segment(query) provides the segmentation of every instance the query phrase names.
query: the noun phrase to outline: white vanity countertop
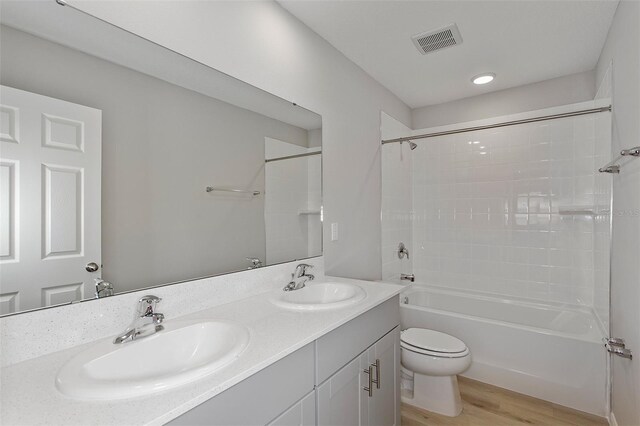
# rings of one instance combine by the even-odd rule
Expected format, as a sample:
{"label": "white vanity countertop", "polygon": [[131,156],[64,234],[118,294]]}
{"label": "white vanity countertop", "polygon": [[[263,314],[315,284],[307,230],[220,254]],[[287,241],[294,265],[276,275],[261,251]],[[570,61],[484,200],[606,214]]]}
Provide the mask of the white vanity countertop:
{"label": "white vanity countertop", "polygon": [[89,343],[8,366],[2,369],[0,381],[0,423],[8,425],[161,425],[177,417],[266,367],[403,291],[405,286],[384,283],[329,277],[324,280],[357,284],[368,293],[364,300],[352,306],[334,310],[313,312],[299,312],[276,307],[268,299],[271,292],[263,293],[230,303],[180,317],[182,319],[195,319],[202,318],[234,321],[249,327],[251,335],[249,345],[236,361],[205,378],[167,391],[151,394],[147,397],[115,401],[80,401],[63,396],[55,387],[55,377],[60,368],[72,357],[95,343]]}

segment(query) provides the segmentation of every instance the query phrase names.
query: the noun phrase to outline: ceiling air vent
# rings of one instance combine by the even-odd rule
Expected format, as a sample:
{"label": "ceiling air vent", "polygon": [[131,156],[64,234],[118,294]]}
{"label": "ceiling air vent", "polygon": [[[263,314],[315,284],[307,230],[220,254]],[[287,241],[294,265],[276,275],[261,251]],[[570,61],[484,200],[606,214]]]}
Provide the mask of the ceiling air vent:
{"label": "ceiling air vent", "polygon": [[412,40],[417,49],[424,55],[432,52],[454,46],[462,43],[462,38],[456,24],[452,24],[439,29],[418,34],[412,36]]}

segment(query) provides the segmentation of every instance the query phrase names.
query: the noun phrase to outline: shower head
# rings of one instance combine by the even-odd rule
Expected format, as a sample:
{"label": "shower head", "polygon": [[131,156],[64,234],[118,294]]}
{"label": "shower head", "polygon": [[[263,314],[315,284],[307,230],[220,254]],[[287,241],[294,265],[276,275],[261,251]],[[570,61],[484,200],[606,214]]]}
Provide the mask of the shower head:
{"label": "shower head", "polygon": [[[415,150],[417,148],[417,144],[410,140],[406,141],[408,142],[410,149],[411,150]],[[399,140],[400,145],[401,147],[404,141],[405,143],[405,140]]]}

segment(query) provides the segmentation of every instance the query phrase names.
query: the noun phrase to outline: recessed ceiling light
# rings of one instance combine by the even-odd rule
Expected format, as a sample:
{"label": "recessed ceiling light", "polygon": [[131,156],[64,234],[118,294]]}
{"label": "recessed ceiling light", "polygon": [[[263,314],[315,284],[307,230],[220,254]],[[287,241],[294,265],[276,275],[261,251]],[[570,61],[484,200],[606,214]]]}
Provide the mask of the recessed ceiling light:
{"label": "recessed ceiling light", "polygon": [[486,84],[494,80],[496,74],[492,73],[483,73],[472,78],[472,82],[477,85],[481,85]]}

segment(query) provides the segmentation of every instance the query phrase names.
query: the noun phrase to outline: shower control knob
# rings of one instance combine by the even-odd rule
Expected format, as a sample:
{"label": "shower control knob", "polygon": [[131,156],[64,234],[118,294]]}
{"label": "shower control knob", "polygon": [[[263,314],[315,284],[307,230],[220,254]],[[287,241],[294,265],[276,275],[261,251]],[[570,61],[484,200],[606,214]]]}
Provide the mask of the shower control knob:
{"label": "shower control knob", "polygon": [[402,242],[400,242],[398,247],[397,254],[399,259],[403,259],[406,256],[408,260],[409,258],[409,252],[404,243]]}
{"label": "shower control knob", "polygon": [[89,272],[97,272],[99,269],[100,268],[98,264],[94,262],[89,262],[85,267],[86,271]]}

